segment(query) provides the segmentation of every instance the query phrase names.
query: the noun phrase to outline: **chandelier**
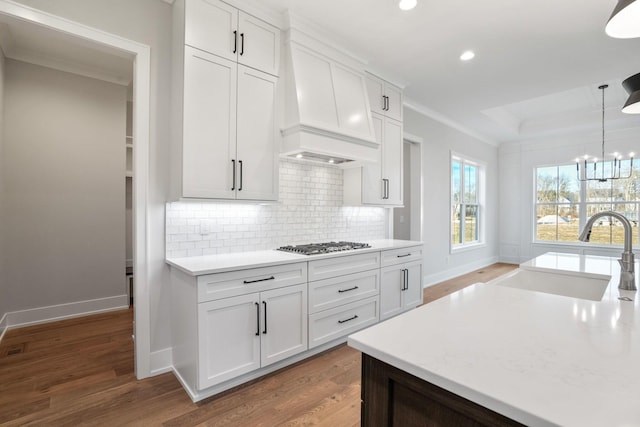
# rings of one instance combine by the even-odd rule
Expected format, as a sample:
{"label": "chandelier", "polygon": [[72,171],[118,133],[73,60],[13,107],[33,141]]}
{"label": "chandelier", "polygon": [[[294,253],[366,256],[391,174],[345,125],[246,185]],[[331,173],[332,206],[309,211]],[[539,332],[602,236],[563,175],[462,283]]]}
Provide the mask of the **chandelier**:
{"label": "chandelier", "polygon": [[[628,174],[622,176],[621,169],[623,158],[619,153],[613,153],[613,158],[610,162],[610,172],[605,176],[605,168],[606,164],[605,157],[605,136],[604,121],[605,117],[604,94],[604,90],[609,86],[605,84],[598,87],[602,92],[602,155],[600,163],[596,157],[589,159],[589,155],[585,155],[583,159],[577,158],[576,161],[577,179],[582,182],[587,181],[592,181],[605,182],[609,180],[626,179],[631,177],[633,169],[633,165],[634,153],[630,153],[630,164]],[[598,164],[600,164],[600,171],[598,171]],[[581,165],[583,165],[583,169],[581,173]],[[592,171],[590,175],[589,170]],[[592,161],[592,167],[590,163]]]}

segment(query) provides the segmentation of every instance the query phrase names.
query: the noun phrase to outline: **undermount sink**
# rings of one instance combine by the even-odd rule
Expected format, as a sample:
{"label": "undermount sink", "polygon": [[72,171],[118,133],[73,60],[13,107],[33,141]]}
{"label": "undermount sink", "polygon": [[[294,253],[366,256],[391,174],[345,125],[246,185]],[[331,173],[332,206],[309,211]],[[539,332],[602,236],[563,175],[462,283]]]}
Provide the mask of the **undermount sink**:
{"label": "undermount sink", "polygon": [[572,274],[564,272],[548,272],[524,269],[517,270],[487,283],[525,290],[590,300],[597,301],[601,300],[610,280],[608,276],[580,274]]}

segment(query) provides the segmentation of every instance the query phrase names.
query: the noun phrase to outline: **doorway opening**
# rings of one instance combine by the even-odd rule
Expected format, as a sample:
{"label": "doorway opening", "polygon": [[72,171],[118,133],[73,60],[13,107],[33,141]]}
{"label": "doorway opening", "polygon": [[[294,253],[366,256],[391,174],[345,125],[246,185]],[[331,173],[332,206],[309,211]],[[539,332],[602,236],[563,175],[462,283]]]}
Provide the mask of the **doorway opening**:
{"label": "doorway opening", "polygon": [[[136,284],[134,291],[136,303],[134,307],[135,367],[137,378],[144,378],[150,376],[150,326],[148,300],[148,241],[147,230],[148,170],[149,156],[150,48],[148,46],[43,12],[12,2],[0,0],[0,22],[19,26],[27,26],[30,33],[41,33],[48,39],[49,55],[58,52],[61,56],[60,64],[65,64],[66,56],[72,50],[65,50],[64,44],[66,42],[76,47],[103,53],[127,61],[133,69],[132,88],[132,138],[136,143],[130,147],[132,169],[135,173],[136,179],[131,178],[131,205],[132,267],[136,275]],[[126,271],[121,271],[122,283],[126,286]],[[126,185],[121,176],[121,186]],[[6,307],[1,307],[6,311],[11,311]],[[121,206],[127,203],[122,199]],[[7,322],[9,328],[13,323]],[[96,195],[101,190],[96,189]]]}
{"label": "doorway opening", "polygon": [[403,207],[398,207],[393,209],[393,238],[400,240],[413,240],[418,241],[422,240],[422,173],[421,169],[422,143],[422,138],[405,133],[403,147]]}

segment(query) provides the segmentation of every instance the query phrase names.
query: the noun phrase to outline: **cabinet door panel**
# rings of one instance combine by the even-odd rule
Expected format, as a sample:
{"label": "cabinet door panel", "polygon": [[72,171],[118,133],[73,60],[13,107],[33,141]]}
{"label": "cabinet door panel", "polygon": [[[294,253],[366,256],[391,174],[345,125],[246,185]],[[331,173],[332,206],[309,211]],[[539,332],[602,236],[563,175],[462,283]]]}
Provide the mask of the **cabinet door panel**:
{"label": "cabinet door panel", "polygon": [[385,119],[384,126],[384,139],[382,147],[383,151],[382,159],[383,169],[383,178],[388,179],[388,198],[384,200],[385,204],[394,205],[402,205],[403,197],[403,175],[402,171],[403,153],[403,132],[402,123],[389,119]]}
{"label": "cabinet door panel", "polygon": [[381,269],[380,303],[380,321],[398,314],[403,311],[403,293],[402,289],[403,283],[403,273],[401,270],[401,266],[395,266]]}
{"label": "cabinet door panel", "polygon": [[237,28],[238,16],[238,10],[218,0],[187,0],[185,14],[185,44],[198,48],[230,60],[236,60],[236,54],[234,50],[236,43],[234,32]]}
{"label": "cabinet door panel", "polygon": [[240,11],[239,14],[239,28],[240,36],[239,41],[238,62],[245,65],[268,73],[277,76],[280,60],[279,56],[280,48],[280,30],[277,28],[259,19]]}
{"label": "cabinet door panel", "polygon": [[307,331],[307,284],[303,284],[267,291],[261,293],[262,320],[263,318],[261,341],[261,363],[263,367],[304,351],[308,348]]}
{"label": "cabinet door panel", "polygon": [[184,106],[183,127],[183,197],[234,198],[232,159],[235,159],[236,128],[235,124],[237,65],[236,63],[185,46]]}
{"label": "cabinet door panel", "polygon": [[387,200],[383,200],[384,190],[384,184],[382,180],[382,160],[384,142],[383,137],[384,118],[376,114],[372,114],[372,118],[376,140],[382,144],[378,150],[378,158],[377,162],[366,163],[362,168],[362,182],[363,190],[362,202],[366,204],[381,204]]}
{"label": "cabinet door panel", "polygon": [[408,271],[408,277],[407,288],[404,292],[403,298],[404,298],[403,304],[405,309],[409,309],[414,308],[423,303],[422,271],[422,263],[416,263],[414,264],[408,264],[404,266]]}
{"label": "cabinet door panel", "polygon": [[402,94],[402,90],[395,86],[385,82],[385,94],[388,98],[388,109],[386,112],[386,116],[395,120],[402,121],[403,115]]}
{"label": "cabinet door panel", "polygon": [[256,334],[258,330],[258,293],[243,296],[202,303],[198,305],[199,344],[198,359],[198,388],[203,389],[260,368],[260,336]]}
{"label": "cabinet door panel", "polygon": [[366,82],[370,105],[371,111],[380,114],[385,114],[384,105],[384,101],[383,97],[384,93],[384,82],[380,79],[374,77],[370,75],[367,75]]}
{"label": "cabinet door panel", "polygon": [[237,198],[252,200],[277,200],[278,192],[278,149],[276,145],[276,91],[277,77],[240,65],[238,71],[238,103],[237,126],[237,159],[242,162],[241,167],[238,171],[238,185]]}

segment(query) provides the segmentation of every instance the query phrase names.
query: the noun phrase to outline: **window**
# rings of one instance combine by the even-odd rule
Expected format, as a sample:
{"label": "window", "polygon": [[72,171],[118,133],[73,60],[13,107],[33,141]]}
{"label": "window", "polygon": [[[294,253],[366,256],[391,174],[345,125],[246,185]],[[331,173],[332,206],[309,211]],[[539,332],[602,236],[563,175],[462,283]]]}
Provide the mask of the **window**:
{"label": "window", "polygon": [[481,200],[481,192],[483,172],[483,167],[479,163],[465,159],[452,153],[451,160],[451,241],[453,249],[468,245],[481,243],[482,239],[481,218],[482,211]]}
{"label": "window", "polygon": [[[580,182],[577,176],[575,164],[535,168],[535,179],[536,200],[535,207],[535,236],[537,241],[554,242],[578,242],[578,236],[588,218],[600,211],[613,210],[626,216],[632,222],[634,242],[638,242],[638,224],[640,208],[640,165],[634,164],[631,179],[608,180],[604,182],[594,181]],[[594,224],[590,242],[607,245],[622,245],[624,241],[624,229],[619,221],[604,217]],[[622,169],[628,172],[630,165],[629,160],[622,160]]]}

